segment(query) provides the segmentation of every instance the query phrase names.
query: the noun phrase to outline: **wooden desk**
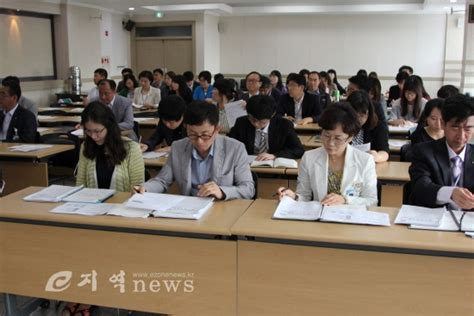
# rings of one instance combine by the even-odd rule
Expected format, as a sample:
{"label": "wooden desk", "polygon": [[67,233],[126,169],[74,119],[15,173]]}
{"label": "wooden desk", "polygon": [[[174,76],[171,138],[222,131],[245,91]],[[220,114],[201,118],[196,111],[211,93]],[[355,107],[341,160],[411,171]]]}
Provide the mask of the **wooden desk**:
{"label": "wooden desk", "polygon": [[2,170],[3,178],[6,183],[3,195],[6,195],[32,185],[41,186],[48,186],[48,163],[41,161],[54,155],[74,149],[74,145],[52,145],[52,147],[30,152],[15,152],[10,150],[9,147],[23,144],[17,143],[0,143],[0,169]]}
{"label": "wooden desk", "polygon": [[[459,232],[455,233],[411,230],[404,226],[378,227],[312,222],[272,220],[271,217],[277,205],[276,201],[256,200],[232,228],[232,233],[239,236],[251,236],[251,240],[239,239],[238,244],[238,310],[240,315],[358,315],[474,315],[474,240]],[[389,212],[392,223],[396,213],[396,209],[382,209]]]}
{"label": "wooden desk", "polygon": [[297,133],[309,133],[313,134],[316,132],[320,132],[321,130],[321,128],[318,123],[309,123],[311,124],[301,125],[295,125],[295,129]]}
{"label": "wooden desk", "polygon": [[[299,135],[299,137],[304,147],[308,150],[321,147],[322,146],[322,142],[319,135],[311,135],[313,136],[305,135]],[[389,139],[389,150],[391,154],[399,154],[400,152],[401,146],[398,145],[400,144],[406,144],[410,143],[410,140],[406,139]],[[397,144],[396,146],[392,144]]]}
{"label": "wooden desk", "polygon": [[[181,315],[236,315],[236,290],[237,241],[224,237],[230,235],[230,228],[245,211],[252,202],[248,200],[236,200],[216,203],[204,217],[198,221],[154,218],[134,219],[109,216],[81,216],[52,214],[47,211],[57,204],[25,202],[20,199],[38,188],[28,188],[2,199],[0,209],[0,292],[136,310]],[[72,271],[72,282],[69,288],[61,292],[45,292],[45,286],[50,276],[59,271]],[[97,291],[92,293],[90,284],[78,288],[81,274],[93,272],[97,271]],[[109,281],[110,276],[125,271],[125,293],[121,294]],[[167,293],[165,280],[182,280],[176,293]],[[188,293],[184,291],[183,280],[192,280],[194,290]],[[128,197],[129,193],[121,193],[112,200],[121,201]],[[183,273],[183,277],[160,275],[164,273]],[[157,288],[156,280],[161,283],[160,292],[153,293]],[[147,284],[144,290],[135,282]],[[218,239],[214,236],[225,236]]]}
{"label": "wooden desk", "polygon": [[38,121],[40,126],[61,125],[67,124],[72,125],[74,125],[81,122],[81,117],[78,115],[59,115],[49,116],[38,115]]}

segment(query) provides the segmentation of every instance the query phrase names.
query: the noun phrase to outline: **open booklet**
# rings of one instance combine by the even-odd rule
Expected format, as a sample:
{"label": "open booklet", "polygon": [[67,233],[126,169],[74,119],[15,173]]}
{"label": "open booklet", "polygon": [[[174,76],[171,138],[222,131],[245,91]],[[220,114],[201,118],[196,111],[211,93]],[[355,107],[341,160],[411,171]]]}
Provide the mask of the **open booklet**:
{"label": "open booklet", "polygon": [[440,225],[444,214],[446,210],[446,207],[436,208],[430,208],[408,205],[402,205],[395,220],[395,224],[417,225],[421,226],[432,227],[436,227]]}
{"label": "open booklet", "polygon": [[274,160],[257,161],[254,159],[258,156],[253,155],[249,155],[248,157],[251,167],[260,167],[281,168],[298,168],[298,164],[296,160],[292,159],[284,158],[281,157]]}
{"label": "open booklet", "polygon": [[126,206],[129,207],[143,209],[153,209],[152,215],[156,217],[181,218],[182,219],[199,219],[213,206],[213,198],[208,198],[187,196],[155,193],[149,193],[147,192],[143,194],[135,194],[127,201]]}
{"label": "open booklet", "polygon": [[25,144],[23,145],[18,145],[7,147],[11,150],[9,151],[26,152],[36,151],[53,147],[53,145],[41,144]]}
{"label": "open booklet", "polygon": [[365,206],[361,205],[345,205],[323,206],[317,201],[311,201],[307,202],[303,201],[296,201],[289,197],[283,197],[273,215],[273,219],[287,219],[311,221],[322,221],[344,223],[373,225],[386,226],[390,226],[389,214],[378,212],[367,211]]}
{"label": "open booklet", "polygon": [[63,214],[92,216],[103,215],[111,215],[127,217],[132,218],[145,218],[149,216],[152,211],[127,207],[123,204],[109,203],[102,203],[98,204],[84,203],[68,202],[63,204],[56,207],[49,212],[54,213]]}
{"label": "open booklet", "polygon": [[22,198],[26,201],[51,202],[73,202],[96,203],[100,203],[115,194],[115,190],[109,189],[103,189],[85,188],[82,186],[77,186],[77,187],[57,185],[52,185],[39,191]]}

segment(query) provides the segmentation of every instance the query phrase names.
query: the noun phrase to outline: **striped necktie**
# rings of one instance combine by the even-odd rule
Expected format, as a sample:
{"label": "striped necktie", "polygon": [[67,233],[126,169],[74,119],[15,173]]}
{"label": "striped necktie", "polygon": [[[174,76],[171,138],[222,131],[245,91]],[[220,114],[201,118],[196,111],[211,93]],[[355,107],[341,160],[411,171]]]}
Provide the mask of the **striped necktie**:
{"label": "striped necktie", "polygon": [[456,157],[451,158],[452,166],[452,185],[455,186],[459,186],[459,184],[462,172],[462,161],[460,157],[458,156],[454,156]]}

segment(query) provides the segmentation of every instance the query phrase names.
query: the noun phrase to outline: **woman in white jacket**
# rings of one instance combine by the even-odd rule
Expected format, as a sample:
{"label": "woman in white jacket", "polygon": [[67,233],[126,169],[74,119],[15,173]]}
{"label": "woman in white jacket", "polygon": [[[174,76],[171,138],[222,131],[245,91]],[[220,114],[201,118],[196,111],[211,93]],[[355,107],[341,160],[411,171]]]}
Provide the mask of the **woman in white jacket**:
{"label": "woman in white jacket", "polygon": [[308,151],[303,155],[299,171],[296,193],[289,189],[279,188],[277,192],[281,198],[286,195],[296,200],[307,201],[316,200],[325,205],[354,204],[372,206],[377,204],[377,179],[374,160],[372,156],[349,145],[354,135],[358,133],[360,126],[357,114],[349,104],[341,102],[328,107],[320,117],[319,124],[322,128],[321,139],[323,144],[321,148]]}

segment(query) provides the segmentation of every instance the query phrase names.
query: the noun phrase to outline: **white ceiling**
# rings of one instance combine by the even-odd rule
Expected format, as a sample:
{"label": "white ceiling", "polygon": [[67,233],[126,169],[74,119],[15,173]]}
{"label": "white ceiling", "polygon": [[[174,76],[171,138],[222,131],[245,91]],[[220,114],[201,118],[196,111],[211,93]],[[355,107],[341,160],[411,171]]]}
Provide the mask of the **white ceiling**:
{"label": "white ceiling", "polygon": [[[385,12],[398,13],[435,13],[448,12],[452,9],[456,11],[464,10],[466,0],[458,0],[454,3],[449,0],[297,0],[293,1],[289,0],[39,0],[50,3],[68,3],[77,5],[103,8],[123,13],[133,13],[133,15],[154,15],[158,10],[167,14],[197,12],[209,12],[219,15],[257,15],[280,14],[334,14],[381,13]],[[130,6],[136,10],[130,11]]]}

